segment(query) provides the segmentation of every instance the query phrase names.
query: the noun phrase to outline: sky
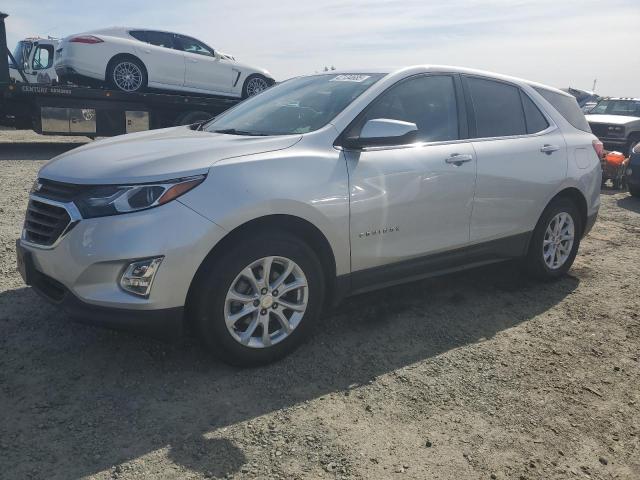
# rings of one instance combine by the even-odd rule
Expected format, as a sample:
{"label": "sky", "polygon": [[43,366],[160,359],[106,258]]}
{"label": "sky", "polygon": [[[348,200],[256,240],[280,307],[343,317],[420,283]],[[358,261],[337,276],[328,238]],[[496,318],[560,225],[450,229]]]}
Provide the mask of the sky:
{"label": "sky", "polygon": [[61,37],[114,25],[162,29],[191,35],[243,62],[268,69],[278,80],[322,70],[325,65],[345,69],[403,66],[419,64],[441,64],[483,69],[524,78],[557,87],[591,89],[596,78],[596,92],[602,95],[640,97],[640,0],[336,0],[278,0],[269,2],[249,0],[111,0],[107,2],[72,0],[0,0],[0,10],[10,14],[7,25],[10,49],[21,38],[35,34]]}

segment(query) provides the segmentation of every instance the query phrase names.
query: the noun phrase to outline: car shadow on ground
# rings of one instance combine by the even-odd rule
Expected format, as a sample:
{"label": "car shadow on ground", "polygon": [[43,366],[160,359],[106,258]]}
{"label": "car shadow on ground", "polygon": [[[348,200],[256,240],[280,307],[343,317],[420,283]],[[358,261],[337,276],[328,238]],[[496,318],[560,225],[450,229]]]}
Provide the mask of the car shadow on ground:
{"label": "car shadow on ground", "polygon": [[15,160],[34,160],[39,161],[44,160],[48,160],[58,155],[85,144],[80,142],[66,142],[62,143],[46,142],[38,143],[34,142],[22,143],[17,142],[13,143],[4,143],[0,142],[0,161]]}
{"label": "car shadow on ground", "polygon": [[617,206],[636,213],[640,213],[640,198],[633,197],[629,194],[629,195],[616,201]]}
{"label": "car shadow on ground", "polygon": [[[552,283],[538,283],[523,277],[510,262],[448,276],[411,283],[348,299],[337,309],[327,314],[310,340],[292,355],[274,365],[253,369],[236,369],[219,363],[190,339],[175,347],[137,336],[72,323],[26,287],[0,293],[0,360],[1,410],[4,416],[2,471],[12,477],[74,478],[93,474],[160,449],[168,449],[168,456],[180,467],[221,477],[238,471],[247,460],[241,448],[220,433],[222,428],[335,392],[343,392],[368,383],[378,376],[436,356],[446,351],[488,339],[500,332],[526,322],[555,306],[578,287],[579,279],[569,276]],[[31,459],[28,466],[17,464],[26,458]]]}

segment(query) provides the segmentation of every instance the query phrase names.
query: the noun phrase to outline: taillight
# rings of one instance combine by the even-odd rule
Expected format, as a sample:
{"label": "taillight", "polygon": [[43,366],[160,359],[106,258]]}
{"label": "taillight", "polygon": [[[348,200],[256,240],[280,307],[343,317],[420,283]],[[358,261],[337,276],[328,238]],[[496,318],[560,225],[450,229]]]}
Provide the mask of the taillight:
{"label": "taillight", "polygon": [[70,39],[69,42],[74,43],[95,44],[99,43],[103,43],[103,40],[95,36],[91,35],[83,35],[81,36],[77,36]]}
{"label": "taillight", "polygon": [[602,159],[604,154],[604,147],[602,142],[596,139],[597,140],[593,140],[592,144],[595,151],[599,159]]}

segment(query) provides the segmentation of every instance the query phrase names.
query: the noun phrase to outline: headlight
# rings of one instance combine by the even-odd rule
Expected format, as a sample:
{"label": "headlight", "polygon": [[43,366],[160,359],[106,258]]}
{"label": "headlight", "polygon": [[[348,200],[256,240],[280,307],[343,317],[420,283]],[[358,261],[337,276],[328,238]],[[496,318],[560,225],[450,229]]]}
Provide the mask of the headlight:
{"label": "headlight", "polygon": [[620,134],[624,132],[624,127],[622,126],[609,126],[608,129],[609,133],[618,134]]}
{"label": "headlight", "polygon": [[164,183],[132,185],[97,186],[84,192],[73,200],[83,218],[91,218],[133,212],[159,206],[177,198],[195,187],[203,181],[206,176],[203,175],[168,181]]}

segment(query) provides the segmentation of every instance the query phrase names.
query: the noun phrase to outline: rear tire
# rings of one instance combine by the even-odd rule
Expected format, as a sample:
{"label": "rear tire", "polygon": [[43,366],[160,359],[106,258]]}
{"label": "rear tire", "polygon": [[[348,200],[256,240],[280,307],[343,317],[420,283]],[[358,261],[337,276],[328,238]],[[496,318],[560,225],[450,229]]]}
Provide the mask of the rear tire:
{"label": "rear tire", "polygon": [[146,68],[142,62],[133,56],[118,56],[110,61],[106,73],[106,81],[110,87],[128,93],[134,93],[143,91],[147,87],[148,79]]}
{"label": "rear tire", "polygon": [[[262,231],[254,234],[251,238],[235,243],[230,250],[206,260],[196,277],[189,311],[194,326],[198,335],[208,349],[224,362],[239,366],[255,366],[267,364],[286,356],[302,343],[318,319],[324,302],[325,286],[322,268],[318,259],[311,248],[295,236],[275,231]],[[273,288],[287,269],[290,264],[292,270],[279,286]],[[267,269],[271,272],[267,281],[261,275]],[[285,304],[298,309],[290,310]],[[280,316],[285,315],[286,323]],[[303,284],[307,286],[293,288]]]}
{"label": "rear tire", "polygon": [[[543,280],[554,280],[566,274],[574,262],[580,244],[583,228],[579,211],[574,202],[567,198],[560,197],[550,203],[541,216],[532,235],[528,253],[525,259],[525,266],[529,274],[536,278]],[[572,237],[569,243],[568,237]]]}

